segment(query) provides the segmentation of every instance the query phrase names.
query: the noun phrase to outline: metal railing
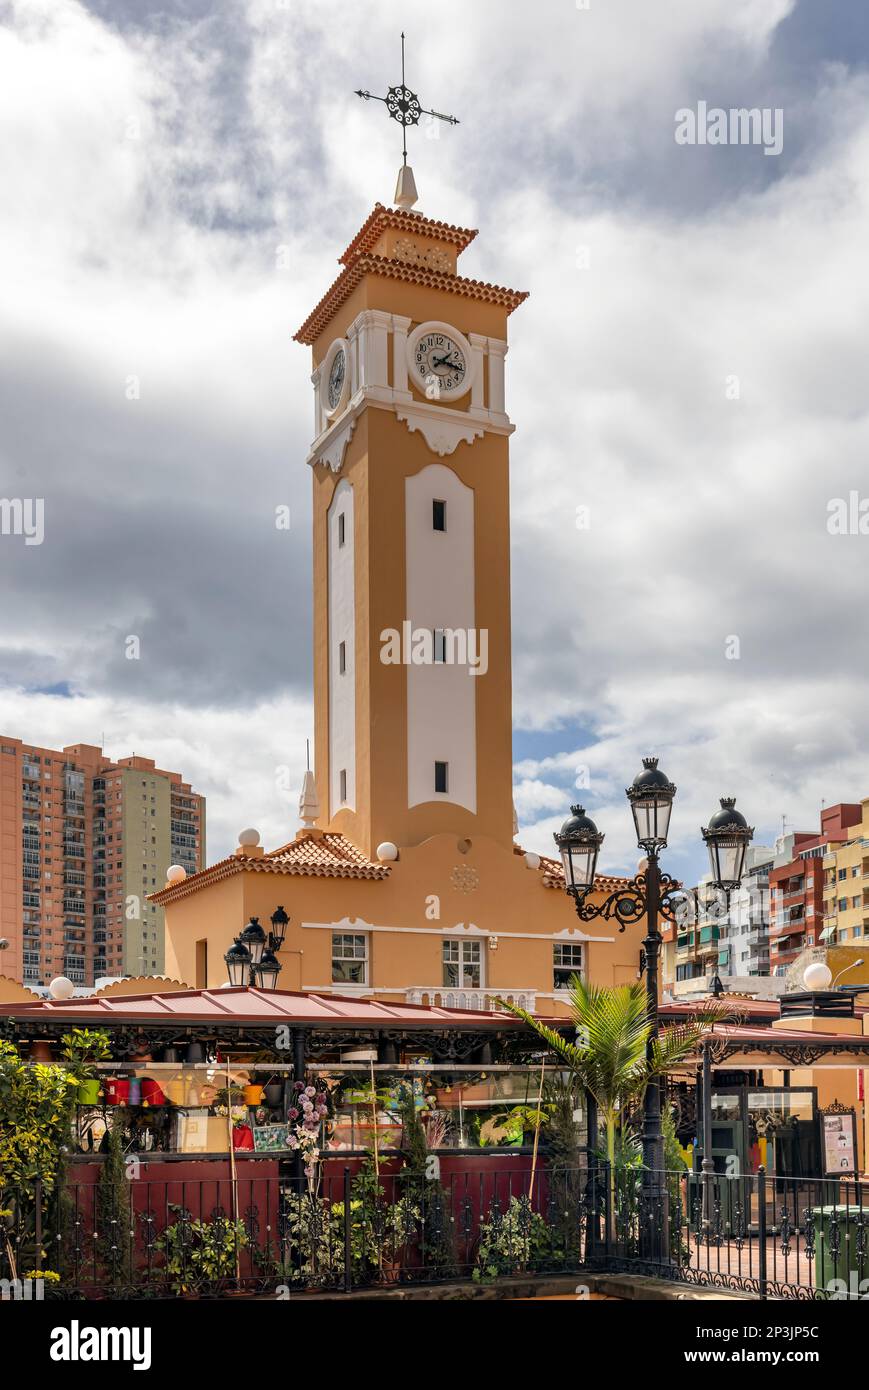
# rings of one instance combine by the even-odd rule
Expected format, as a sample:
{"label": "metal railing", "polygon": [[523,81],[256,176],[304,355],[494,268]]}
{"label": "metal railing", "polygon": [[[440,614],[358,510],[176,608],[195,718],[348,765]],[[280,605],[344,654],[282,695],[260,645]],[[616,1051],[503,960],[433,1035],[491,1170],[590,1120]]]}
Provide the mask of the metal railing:
{"label": "metal railing", "polygon": [[76,1178],[75,1165],[61,1199],[45,1200],[39,1181],[28,1194],[4,1193],[5,1216],[0,1224],[0,1282],[40,1268],[57,1271],[63,1297],[217,1295],[229,1288],[282,1294],[295,1289],[341,1290],[458,1280],[486,1283],[518,1275],[589,1271],[637,1273],[747,1294],[757,1299],[852,1299],[869,1297],[869,1196],[860,1182],[823,1178],[666,1172],[645,1186],[641,1167],[610,1171],[584,1152],[583,1167],[532,1170],[529,1160],[456,1167],[456,1153],[437,1159],[426,1177],[385,1161],[379,1171],[357,1158],[326,1168],[312,1184],[288,1161],[261,1177],[259,1160],[239,1161],[234,1179],[225,1163],[197,1162],[197,1176],[148,1178],[148,1163],[128,1164],[129,1181],[121,1192]]}

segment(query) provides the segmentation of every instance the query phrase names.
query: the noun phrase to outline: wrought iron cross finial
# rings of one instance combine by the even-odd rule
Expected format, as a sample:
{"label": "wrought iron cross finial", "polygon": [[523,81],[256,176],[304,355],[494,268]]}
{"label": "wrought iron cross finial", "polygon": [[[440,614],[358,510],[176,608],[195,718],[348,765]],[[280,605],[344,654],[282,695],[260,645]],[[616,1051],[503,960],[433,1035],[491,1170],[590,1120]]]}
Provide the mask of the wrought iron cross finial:
{"label": "wrought iron cross finial", "polygon": [[420,116],[424,114],[453,125],[460,124],[457,118],[432,109],[423,108],[417,95],[407,87],[405,79],[405,33],[401,32],[402,73],[400,86],[389,88],[386,97],[377,96],[366,90],[357,89],[356,95],[367,101],[373,99],[383,102],[387,108],[388,115],[401,124],[403,140],[403,164],[407,165],[407,151],[406,136],[408,127],[419,123]]}

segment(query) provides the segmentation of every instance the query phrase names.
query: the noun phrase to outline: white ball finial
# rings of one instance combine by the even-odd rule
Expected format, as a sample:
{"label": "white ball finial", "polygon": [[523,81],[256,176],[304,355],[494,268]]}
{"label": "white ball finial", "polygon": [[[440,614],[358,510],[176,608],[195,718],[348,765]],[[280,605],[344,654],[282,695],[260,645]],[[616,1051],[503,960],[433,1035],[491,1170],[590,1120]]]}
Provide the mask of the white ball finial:
{"label": "white ball finial", "polygon": [[828,989],[833,979],[831,969],[823,962],[818,961],[808,965],[803,974],[803,983],[806,989],[811,991]]}
{"label": "white ball finial", "polygon": [[383,842],[376,847],[376,856],[380,862],[391,862],[398,860],[398,847],[392,842]]}
{"label": "white ball finial", "polygon": [[540,863],[540,855],[530,851],[525,854],[524,858],[527,869],[535,870],[539,869]]}
{"label": "white ball finial", "polygon": [[260,839],[260,833],[255,828],[246,828],[239,833],[238,840],[239,845],[243,847],[255,847],[259,845]]}
{"label": "white ball finial", "polygon": [[49,986],[49,992],[52,998],[60,1000],[67,999],[73,997],[74,991],[74,984],[70,979],[64,976],[60,976],[53,979]]}
{"label": "white ball finial", "polygon": [[182,865],[174,864],[167,869],[166,876],[167,883],[173,883],[180,882],[186,879],[187,875],[186,869]]}

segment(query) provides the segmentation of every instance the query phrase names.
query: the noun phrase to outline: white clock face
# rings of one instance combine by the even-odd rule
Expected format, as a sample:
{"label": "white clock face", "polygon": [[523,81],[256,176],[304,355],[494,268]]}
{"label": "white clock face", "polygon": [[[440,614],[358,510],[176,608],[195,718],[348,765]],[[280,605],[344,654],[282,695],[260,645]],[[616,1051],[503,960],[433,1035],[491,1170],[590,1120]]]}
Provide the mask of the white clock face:
{"label": "white clock face", "polygon": [[411,365],[416,385],[431,399],[437,399],[440,395],[454,396],[462,394],[467,387],[469,366],[465,348],[453,337],[446,332],[435,328],[418,335],[412,345],[412,358]]}
{"label": "white clock face", "polygon": [[332,360],[327,383],[327,400],[329,410],[336,410],[342,398],[346,372],[346,355],[343,347],[337,350]]}

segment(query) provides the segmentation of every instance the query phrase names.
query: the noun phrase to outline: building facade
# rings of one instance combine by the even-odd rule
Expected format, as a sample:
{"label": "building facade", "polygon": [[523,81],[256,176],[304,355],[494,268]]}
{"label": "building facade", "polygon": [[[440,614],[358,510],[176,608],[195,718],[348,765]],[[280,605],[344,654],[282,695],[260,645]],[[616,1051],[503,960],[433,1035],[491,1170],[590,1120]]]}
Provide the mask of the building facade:
{"label": "building facade", "polygon": [[823,862],[824,875],[823,898],[823,929],[821,935],[824,942],[831,946],[847,943],[861,944],[869,929],[869,798],[860,802],[861,819],[849,826],[849,838],[831,847]]}
{"label": "building facade", "polygon": [[857,838],[862,816],[860,804],[840,803],[822,811],[820,832],[794,834],[792,838],[791,859],[773,868],[770,874],[770,967],[773,974],[783,976],[806,948],[820,944],[825,929],[825,862],[846,842]]}
{"label": "building facade", "polygon": [[94,746],[79,743],[57,751],[0,735],[0,936],[9,943],[0,955],[0,972],[25,984],[46,985],[57,975],[66,975],[76,986],[91,985],[102,976],[161,974],[165,966],[163,909],[145,900],[164,880],[167,867],[178,862],[191,874],[203,866],[205,854],[205,802],[177,773],[159,770],[151,759],[133,756],[113,762]]}
{"label": "building facade", "polygon": [[[622,935],[608,922],[581,925],[566,894],[560,862],[525,852],[513,842],[509,488],[509,420],[505,383],[508,319],[526,295],[459,274],[458,259],[477,233],[407,211],[376,206],[339,260],[341,273],[295,336],[312,351],[315,432],[307,460],[313,483],[315,774],[303,792],[303,828],[289,844],[267,854],[246,835],[236,854],[191,879],[170,883],[152,899],[167,910],[167,969],[188,983],[211,988],[226,979],[223,955],[251,914],[266,922],[279,904],[292,918],[282,950],[280,987],[489,1008],[503,995],[544,1011],[565,1009],[565,986],[575,971],[608,985],[638,978],[642,923]],[[598,892],[611,891],[621,880],[600,878]]]}

